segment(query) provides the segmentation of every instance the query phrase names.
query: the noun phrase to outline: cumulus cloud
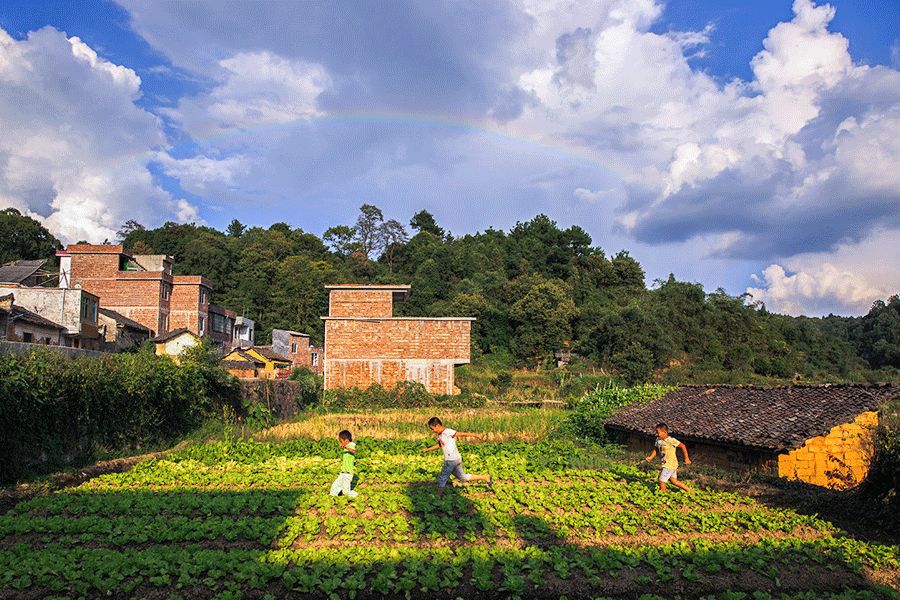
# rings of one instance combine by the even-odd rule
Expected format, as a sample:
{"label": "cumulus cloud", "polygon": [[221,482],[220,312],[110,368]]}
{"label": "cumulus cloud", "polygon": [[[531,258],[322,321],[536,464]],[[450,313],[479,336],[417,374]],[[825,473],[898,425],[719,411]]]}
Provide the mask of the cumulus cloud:
{"label": "cumulus cloud", "polygon": [[843,314],[861,314],[867,312],[875,300],[884,299],[900,292],[900,270],[892,267],[900,263],[900,230],[878,230],[869,238],[860,244],[842,244],[832,253],[802,253],[788,259],[782,265],[774,263],[752,278],[756,284],[745,290],[757,301],[764,302],[769,309],[790,314],[823,315],[830,313]]}
{"label": "cumulus cloud", "polygon": [[267,51],[237,53],[218,62],[222,74],[217,85],[209,92],[180,100],[177,108],[161,111],[177,121],[194,137],[201,137],[225,130],[283,123],[308,119],[322,114],[317,105],[317,99],[330,85],[330,78],[322,65],[284,58]]}
{"label": "cumulus cloud", "polygon": [[134,104],[141,97],[141,80],[133,70],[105,60],[81,40],[47,26],[18,41],[0,28],[0,206],[14,206],[43,222],[53,234],[65,241],[114,239],[118,227],[130,217],[152,225],[168,218],[195,218],[197,212],[184,200],[176,199],[157,185],[147,167],[153,152],[167,143],[158,118]]}

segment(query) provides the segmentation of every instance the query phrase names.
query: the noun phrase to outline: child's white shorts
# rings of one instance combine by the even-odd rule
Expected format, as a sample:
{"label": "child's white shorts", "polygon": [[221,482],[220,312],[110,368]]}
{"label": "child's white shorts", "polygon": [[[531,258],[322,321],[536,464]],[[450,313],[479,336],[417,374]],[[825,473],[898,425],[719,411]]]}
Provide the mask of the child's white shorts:
{"label": "child's white shorts", "polygon": [[661,469],[659,476],[659,482],[666,482],[670,480],[670,479],[678,481],[677,472],[677,468],[673,469],[665,468],[665,467]]}

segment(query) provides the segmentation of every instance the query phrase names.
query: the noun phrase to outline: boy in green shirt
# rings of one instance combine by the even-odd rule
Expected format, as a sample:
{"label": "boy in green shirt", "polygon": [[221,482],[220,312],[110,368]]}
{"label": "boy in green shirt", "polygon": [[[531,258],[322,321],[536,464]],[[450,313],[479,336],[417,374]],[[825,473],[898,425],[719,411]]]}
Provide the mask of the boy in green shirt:
{"label": "boy in green shirt", "polygon": [[342,457],[341,470],[337,478],[331,486],[330,495],[337,496],[342,493],[349,498],[354,498],[358,496],[357,492],[351,489],[354,471],[356,449],[356,445],[352,440],[352,434],[347,430],[343,430],[339,432],[338,437],[342,450]]}
{"label": "boy in green shirt", "polygon": [[657,440],[653,451],[645,460],[650,463],[656,455],[660,452],[663,463],[658,480],[660,491],[665,492],[669,481],[678,488],[686,491],[690,490],[678,480],[677,475],[678,462],[676,449],[680,448],[684,454],[685,464],[691,464],[686,446],[681,442],[668,434],[668,426],[664,423],[659,423],[656,427]]}

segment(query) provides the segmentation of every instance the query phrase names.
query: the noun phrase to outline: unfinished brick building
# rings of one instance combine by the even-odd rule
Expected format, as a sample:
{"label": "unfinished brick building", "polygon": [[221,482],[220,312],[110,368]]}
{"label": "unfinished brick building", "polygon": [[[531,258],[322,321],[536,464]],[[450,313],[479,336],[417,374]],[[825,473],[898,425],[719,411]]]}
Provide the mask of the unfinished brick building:
{"label": "unfinished brick building", "polygon": [[176,276],[172,274],[172,258],[165,255],[129,255],[121,245],[74,244],[57,253],[60,259],[59,288],[81,288],[99,296],[101,305],[143,325],[157,335],[181,328],[201,336],[207,333],[211,284],[203,276]]}
{"label": "unfinished brick building", "polygon": [[470,327],[474,318],[466,317],[435,318],[431,317],[393,317],[393,303],[407,298],[411,288],[407,285],[332,285],[325,288],[329,291],[329,315],[323,318],[325,325],[324,388],[329,389],[344,387],[366,388],[377,382],[388,389],[403,381],[419,382],[434,394],[453,394],[458,392],[454,385],[454,366],[470,362]]}

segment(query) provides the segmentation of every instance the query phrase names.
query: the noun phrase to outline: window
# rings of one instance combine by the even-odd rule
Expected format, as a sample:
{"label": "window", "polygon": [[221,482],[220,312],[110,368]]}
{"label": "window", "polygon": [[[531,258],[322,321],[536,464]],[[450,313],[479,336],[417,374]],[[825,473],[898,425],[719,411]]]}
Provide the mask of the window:
{"label": "window", "polygon": [[97,322],[97,316],[98,304],[96,300],[82,295],[81,302],[81,319],[86,321]]}
{"label": "window", "polygon": [[199,297],[199,301],[201,305],[207,303],[207,291],[201,288],[200,291]]}
{"label": "window", "polygon": [[318,353],[313,352],[311,355],[311,363],[314,367],[318,365]]}
{"label": "window", "polygon": [[201,315],[198,320],[198,330],[201,335],[204,333],[205,319]]}
{"label": "window", "polygon": [[164,283],[162,287],[162,296],[163,300],[167,300],[170,298],[171,292],[171,286],[167,284]]}
{"label": "window", "polygon": [[295,342],[293,343],[291,343],[291,353],[293,354],[297,352],[297,343]]}
{"label": "window", "polygon": [[222,333],[228,333],[229,329],[229,323],[230,319],[228,319],[223,315],[216,313],[210,313],[210,327],[213,332]]}
{"label": "window", "polygon": [[30,332],[23,332],[23,342],[28,343],[32,343],[33,341],[33,334]]}

